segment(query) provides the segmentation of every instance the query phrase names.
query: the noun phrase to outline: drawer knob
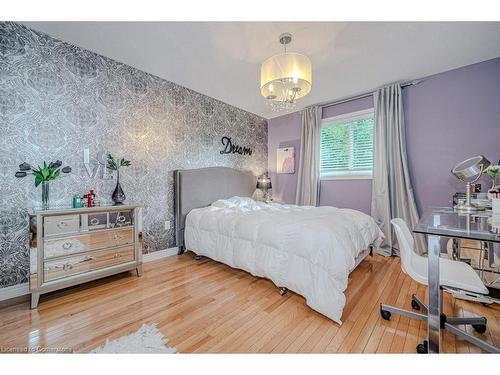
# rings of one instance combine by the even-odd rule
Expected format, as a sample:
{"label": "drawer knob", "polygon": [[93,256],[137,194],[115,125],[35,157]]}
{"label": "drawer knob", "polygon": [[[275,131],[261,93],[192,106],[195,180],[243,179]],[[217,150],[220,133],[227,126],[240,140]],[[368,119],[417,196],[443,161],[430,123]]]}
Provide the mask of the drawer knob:
{"label": "drawer knob", "polygon": [[67,263],[63,265],[63,270],[71,270],[73,267],[71,264]]}
{"label": "drawer knob", "polygon": [[86,256],[84,259],[84,261],[90,261],[95,259],[95,257],[91,256]]}
{"label": "drawer knob", "polygon": [[123,236],[116,234],[114,234],[114,238],[115,240],[119,240],[123,239]]}
{"label": "drawer knob", "polygon": [[115,253],[114,256],[115,260],[116,258],[120,258],[123,256],[119,253]]}
{"label": "drawer knob", "polygon": [[72,243],[70,242],[65,242],[62,246],[62,248],[66,250],[71,248],[72,247]]}
{"label": "drawer knob", "polygon": [[57,226],[57,227],[61,229],[66,227],[67,225],[67,223],[63,221],[62,221],[58,223]]}

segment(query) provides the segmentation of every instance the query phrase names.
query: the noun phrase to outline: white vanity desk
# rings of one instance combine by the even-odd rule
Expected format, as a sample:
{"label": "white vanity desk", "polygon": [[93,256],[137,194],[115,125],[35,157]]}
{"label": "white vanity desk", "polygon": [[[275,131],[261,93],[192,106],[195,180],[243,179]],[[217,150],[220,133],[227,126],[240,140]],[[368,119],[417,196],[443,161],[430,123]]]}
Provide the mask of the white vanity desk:
{"label": "white vanity desk", "polygon": [[123,204],[84,208],[29,209],[30,221],[30,278],[31,308],[37,307],[40,294],[46,293],[126,271],[135,269],[139,277],[142,273],[142,204]]}

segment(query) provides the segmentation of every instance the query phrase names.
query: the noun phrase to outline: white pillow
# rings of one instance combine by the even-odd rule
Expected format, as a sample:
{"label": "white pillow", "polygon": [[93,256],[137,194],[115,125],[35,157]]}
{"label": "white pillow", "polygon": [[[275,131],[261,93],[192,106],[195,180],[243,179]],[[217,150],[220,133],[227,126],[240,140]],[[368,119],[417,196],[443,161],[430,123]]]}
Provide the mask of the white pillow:
{"label": "white pillow", "polygon": [[255,204],[255,202],[252,198],[246,197],[241,197],[235,196],[229,199],[228,200],[228,201],[239,207],[246,206],[251,206]]}
{"label": "white pillow", "polygon": [[254,206],[256,202],[252,199],[247,197],[241,197],[235,196],[226,200],[218,200],[214,202],[211,206],[219,208],[223,208],[242,207]]}
{"label": "white pillow", "polygon": [[227,200],[217,200],[210,205],[213,207],[220,208],[224,208],[235,207],[235,205]]}

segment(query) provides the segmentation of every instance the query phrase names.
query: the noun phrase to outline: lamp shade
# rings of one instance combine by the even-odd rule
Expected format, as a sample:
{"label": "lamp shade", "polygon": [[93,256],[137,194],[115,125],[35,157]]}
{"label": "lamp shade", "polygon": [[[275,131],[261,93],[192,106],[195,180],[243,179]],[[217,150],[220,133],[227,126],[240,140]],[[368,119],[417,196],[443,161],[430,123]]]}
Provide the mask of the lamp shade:
{"label": "lamp shade", "polygon": [[257,183],[256,188],[259,189],[271,189],[272,187],[271,180],[270,178],[266,176],[267,177],[261,177],[257,179]]}
{"label": "lamp shade", "polygon": [[306,95],[310,92],[312,84],[312,71],[310,59],[306,56],[298,53],[290,52],[286,52],[274,56],[264,61],[261,67],[261,94],[267,99],[279,101],[285,101],[294,94],[297,97],[302,97]]}

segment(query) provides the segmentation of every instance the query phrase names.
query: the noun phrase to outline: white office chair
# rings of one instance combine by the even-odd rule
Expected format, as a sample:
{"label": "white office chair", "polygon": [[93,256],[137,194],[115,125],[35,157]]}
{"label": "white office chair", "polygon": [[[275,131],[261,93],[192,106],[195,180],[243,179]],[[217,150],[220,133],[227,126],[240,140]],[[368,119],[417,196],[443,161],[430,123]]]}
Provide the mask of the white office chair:
{"label": "white office chair", "polygon": [[[403,271],[418,283],[428,285],[427,273],[428,269],[427,259],[416,252],[413,236],[404,220],[397,218],[390,221],[394,226],[400,249],[401,263]],[[462,262],[441,258],[440,265],[441,299],[443,287],[480,294],[489,294],[488,290],[471,266]],[[478,346],[487,351],[498,353],[499,350],[486,342],[454,326],[459,325],[471,325],[478,332],[483,334],[486,330],[487,319],[483,317],[472,317],[468,318],[448,317],[441,312],[443,328],[471,343]],[[423,310],[424,314],[406,310],[381,303],[380,312],[383,319],[389,320],[392,312],[409,317],[427,321],[427,306],[414,295],[412,297],[411,305],[414,310]],[[428,342],[427,340],[417,346],[417,353],[428,353]]]}

